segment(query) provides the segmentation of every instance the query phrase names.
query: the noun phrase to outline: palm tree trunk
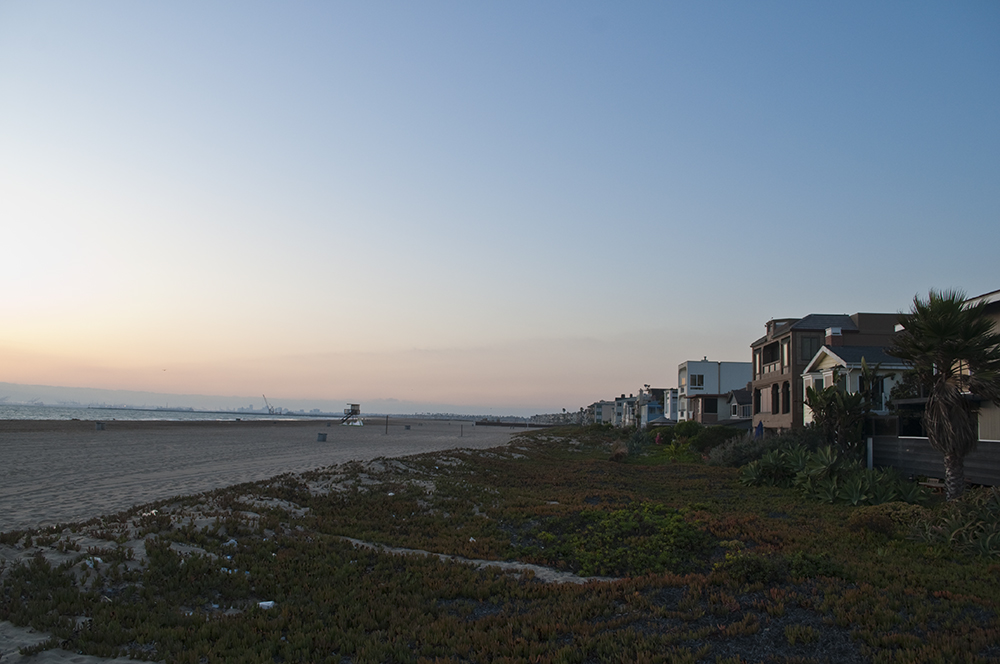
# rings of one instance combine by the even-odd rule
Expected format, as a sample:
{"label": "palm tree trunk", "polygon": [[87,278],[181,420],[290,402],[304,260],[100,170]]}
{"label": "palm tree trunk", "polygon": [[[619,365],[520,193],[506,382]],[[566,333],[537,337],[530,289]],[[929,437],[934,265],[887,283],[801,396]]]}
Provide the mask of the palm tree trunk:
{"label": "palm tree trunk", "polygon": [[945,481],[945,488],[946,498],[949,502],[955,500],[963,494],[965,488],[964,467],[964,457],[956,454],[944,454]]}

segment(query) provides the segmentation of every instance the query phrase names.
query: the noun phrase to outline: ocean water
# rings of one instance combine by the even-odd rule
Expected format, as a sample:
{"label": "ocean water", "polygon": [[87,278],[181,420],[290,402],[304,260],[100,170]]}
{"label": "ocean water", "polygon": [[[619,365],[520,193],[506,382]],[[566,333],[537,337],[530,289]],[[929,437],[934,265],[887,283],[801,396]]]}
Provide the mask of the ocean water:
{"label": "ocean water", "polygon": [[[194,411],[184,410],[120,408],[100,407],[74,407],[35,405],[16,405],[0,404],[0,420],[70,420],[101,421],[125,420],[193,421],[277,420],[307,420],[316,418],[300,414],[290,415],[275,415],[263,413]],[[329,419],[334,416],[328,415],[324,419]]]}

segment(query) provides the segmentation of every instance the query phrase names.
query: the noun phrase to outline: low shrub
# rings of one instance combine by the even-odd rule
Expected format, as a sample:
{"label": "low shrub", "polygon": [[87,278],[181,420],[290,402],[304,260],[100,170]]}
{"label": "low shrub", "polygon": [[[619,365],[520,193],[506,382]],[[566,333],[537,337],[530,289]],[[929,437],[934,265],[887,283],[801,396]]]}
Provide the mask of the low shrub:
{"label": "low shrub", "polygon": [[787,578],[788,566],[784,558],[780,556],[770,556],[743,550],[731,551],[726,554],[725,560],[715,565],[715,569],[725,571],[731,579],[737,583],[756,584],[770,584],[783,582]]}
{"label": "low shrub", "polygon": [[686,520],[678,511],[659,504],[644,502],[631,507],[610,511],[593,509],[562,517],[552,517],[541,520],[526,533],[527,544],[520,548],[520,556],[536,562],[567,567],[584,576],[603,575],[625,576],[667,572],[690,572],[702,566],[702,562],[714,545],[713,537]]}
{"label": "low shrub", "polygon": [[845,574],[843,567],[826,554],[814,554],[801,551],[797,551],[787,557],[788,571],[790,576],[794,578],[835,577],[843,578]]}
{"label": "low shrub", "polygon": [[674,435],[678,438],[690,440],[698,436],[705,427],[699,422],[692,420],[686,420],[678,423],[673,427]]}
{"label": "low shrub", "polygon": [[650,430],[650,434],[653,438],[653,443],[656,445],[667,445],[671,443],[675,440],[674,426],[664,426]]}
{"label": "low shrub", "polygon": [[905,480],[893,469],[867,469],[850,456],[842,454],[835,447],[825,446],[811,453],[806,447],[796,446],[769,451],[759,459],[750,462],[741,469],[740,482],[746,486],[777,486],[785,488],[794,487],[807,499],[830,503],[845,503],[853,505],[874,505],[897,501],[919,503],[927,500],[927,494],[919,485]]}
{"label": "low shrub", "polygon": [[843,567],[824,554],[814,554],[798,551],[786,556],[778,554],[770,555],[742,549],[728,551],[724,561],[715,564],[714,569],[724,571],[730,579],[738,583],[755,584],[771,584],[782,583],[791,578],[844,577]]}
{"label": "low shrub", "polygon": [[989,557],[1000,557],[1000,487],[983,487],[976,489],[970,489],[958,500],[947,503],[937,511],[928,513],[917,521],[917,532],[922,539],[933,544],[943,544],[961,552]]}
{"label": "low shrub", "polygon": [[852,531],[868,530],[889,535],[897,535],[909,533],[917,524],[927,520],[932,513],[925,507],[900,501],[894,501],[876,505],[864,506],[860,507],[852,513],[848,520],[848,526]]}
{"label": "low shrub", "polygon": [[695,462],[700,460],[700,455],[695,452],[688,443],[676,440],[667,444],[652,448],[649,452],[648,460],[653,463],[660,462],[683,462],[688,463]]}
{"label": "low shrub", "polygon": [[741,438],[746,434],[742,431],[728,426],[719,425],[715,426],[704,427],[694,436],[689,441],[692,448],[700,454],[706,454],[711,450],[735,438]]}
{"label": "low shrub", "polygon": [[848,519],[848,528],[853,532],[867,531],[889,536],[893,536],[897,531],[897,526],[888,516],[875,513],[862,512],[864,507],[852,513]]}
{"label": "low shrub", "polygon": [[799,446],[811,451],[818,449],[823,443],[822,434],[813,428],[805,428],[757,438],[753,432],[747,432],[740,436],[731,438],[724,442],[713,447],[708,453],[710,465],[734,467],[741,467],[764,456],[767,452]]}

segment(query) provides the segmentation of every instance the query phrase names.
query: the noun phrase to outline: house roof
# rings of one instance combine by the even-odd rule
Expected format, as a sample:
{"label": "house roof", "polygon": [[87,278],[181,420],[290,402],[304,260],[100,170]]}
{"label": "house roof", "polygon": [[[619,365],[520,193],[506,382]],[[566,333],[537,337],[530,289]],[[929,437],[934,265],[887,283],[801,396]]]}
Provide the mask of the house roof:
{"label": "house roof", "polygon": [[900,359],[888,354],[884,346],[838,346],[832,347],[823,345],[804,370],[804,374],[816,370],[815,365],[825,356],[836,358],[845,366],[853,368],[860,367],[862,357],[872,369],[877,363],[884,369],[905,369],[907,365]]}
{"label": "house roof", "polygon": [[728,393],[730,400],[734,399],[738,405],[749,405],[752,401],[752,395],[750,390],[743,388],[733,390]]}
{"label": "house roof", "polygon": [[839,328],[843,331],[858,331],[857,325],[849,314],[810,314],[800,319],[773,319],[769,322],[774,324],[770,338],[767,334],[751,343],[751,348],[756,347],[772,339],[776,338],[792,330],[824,331],[828,328]]}
{"label": "house roof", "polygon": [[856,325],[849,315],[843,314],[810,314],[790,325],[792,329],[807,330],[825,330],[832,327],[840,327],[842,330],[855,331],[859,330]]}
{"label": "house roof", "polygon": [[900,365],[905,364],[902,360],[889,354],[886,347],[878,346],[839,346],[831,348],[831,351],[838,357],[848,363],[860,363],[863,357],[867,362],[872,364],[879,363],[885,364]]}
{"label": "house roof", "polygon": [[985,294],[970,298],[966,300],[966,304],[977,304],[981,302],[984,302],[988,304],[1000,301],[1000,290],[996,290]]}

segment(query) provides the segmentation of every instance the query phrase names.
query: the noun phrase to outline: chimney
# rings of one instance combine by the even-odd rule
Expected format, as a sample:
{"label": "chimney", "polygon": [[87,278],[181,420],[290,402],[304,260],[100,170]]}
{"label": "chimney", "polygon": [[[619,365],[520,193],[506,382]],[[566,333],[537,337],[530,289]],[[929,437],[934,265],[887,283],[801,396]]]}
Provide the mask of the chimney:
{"label": "chimney", "polygon": [[831,327],[826,329],[826,334],[825,345],[832,347],[837,346],[843,346],[842,328],[838,327]]}

